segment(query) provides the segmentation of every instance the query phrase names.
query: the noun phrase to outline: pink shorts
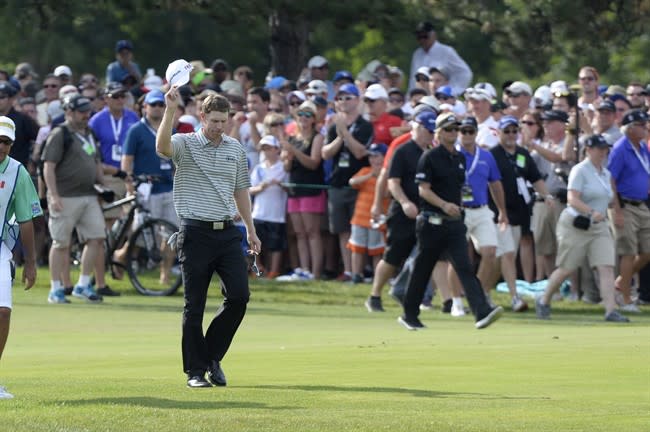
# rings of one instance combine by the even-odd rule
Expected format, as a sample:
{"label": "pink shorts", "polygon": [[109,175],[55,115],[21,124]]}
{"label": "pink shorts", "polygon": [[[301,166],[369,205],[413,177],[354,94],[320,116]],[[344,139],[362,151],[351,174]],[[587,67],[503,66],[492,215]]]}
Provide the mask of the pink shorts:
{"label": "pink shorts", "polygon": [[316,213],[321,214],[325,213],[327,198],[326,200],[325,190],[318,195],[314,196],[292,197],[288,197],[287,210],[288,213]]}

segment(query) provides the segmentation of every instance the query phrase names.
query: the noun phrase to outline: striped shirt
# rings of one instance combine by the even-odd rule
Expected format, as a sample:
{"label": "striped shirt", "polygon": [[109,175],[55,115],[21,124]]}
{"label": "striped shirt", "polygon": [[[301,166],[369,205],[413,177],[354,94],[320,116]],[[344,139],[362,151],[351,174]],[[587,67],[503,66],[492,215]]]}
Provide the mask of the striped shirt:
{"label": "striped shirt", "polygon": [[237,213],[233,194],[237,190],[250,187],[246,154],[242,145],[234,138],[224,135],[221,144],[215,146],[201,131],[187,134],[174,134],[171,139],[172,147],[172,160],[176,167],[173,192],[175,210],[180,218],[187,218],[208,221],[219,221],[233,218]]}

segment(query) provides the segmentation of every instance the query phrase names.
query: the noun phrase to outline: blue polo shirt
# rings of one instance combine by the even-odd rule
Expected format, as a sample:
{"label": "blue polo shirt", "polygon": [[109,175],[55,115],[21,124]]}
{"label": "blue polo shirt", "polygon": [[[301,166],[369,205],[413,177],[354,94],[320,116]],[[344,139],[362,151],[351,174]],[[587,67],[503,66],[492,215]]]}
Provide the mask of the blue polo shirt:
{"label": "blue polo shirt", "polygon": [[[501,180],[501,174],[491,153],[476,146],[475,154],[473,155],[468,152],[460,145],[460,152],[465,156],[466,162],[466,181],[471,187],[474,200],[470,202],[463,202],[464,205],[473,206],[479,206],[488,204],[488,183]],[[474,163],[475,157],[479,157],[474,169],[471,168]]]}
{"label": "blue polo shirt", "polygon": [[[609,157],[608,168],[615,182],[618,193],[624,198],[645,201],[648,197],[648,189],[650,182],[650,176],[639,159],[636,155],[632,144],[626,136],[622,136],[614,145]],[[649,153],[645,142],[641,142],[639,152],[639,156],[646,161],[650,160]]]}
{"label": "blue polo shirt", "polygon": [[[134,112],[127,109],[123,109],[123,114],[121,119],[115,122],[115,129],[114,129],[111,115],[107,106],[103,110],[93,115],[89,121],[89,127],[92,129],[99,141],[102,162],[106,164],[119,168],[121,160],[122,148],[128,131],[131,126],[139,121],[138,117]],[[116,136],[115,132],[119,132]]]}
{"label": "blue polo shirt", "polygon": [[144,174],[149,175],[157,175],[161,176],[161,180],[153,183],[151,194],[157,194],[172,191],[173,181],[173,168],[171,160],[160,158],[156,152],[155,141],[155,132],[143,119],[130,127],[127,133],[123,148],[123,154],[133,156],[133,173],[136,175]]}
{"label": "blue polo shirt", "polygon": [[[114,61],[107,66],[106,75],[106,83],[115,82],[120,82],[130,74],[129,70],[121,65],[118,61]],[[142,75],[138,63],[130,62],[141,77]]]}

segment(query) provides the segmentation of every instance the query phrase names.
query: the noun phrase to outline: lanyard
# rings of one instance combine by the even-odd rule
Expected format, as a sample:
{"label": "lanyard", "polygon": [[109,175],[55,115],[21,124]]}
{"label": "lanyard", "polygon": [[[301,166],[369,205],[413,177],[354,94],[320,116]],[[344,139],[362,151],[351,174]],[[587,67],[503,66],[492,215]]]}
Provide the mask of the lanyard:
{"label": "lanyard", "polygon": [[124,116],[120,117],[116,124],[116,122],[112,115],[110,113],[109,115],[115,144],[118,144],[122,129],[122,127]]}
{"label": "lanyard", "polygon": [[607,191],[608,195],[611,194],[611,185],[604,181],[601,174],[599,173],[598,172],[595,166],[594,167],[594,173],[597,179],[600,183],[605,189]]}
{"label": "lanyard", "polygon": [[477,165],[480,158],[480,150],[477,146],[475,149],[475,155],[470,168],[468,169],[470,170],[466,170],[466,177],[467,179],[471,176],[475,169]]}
{"label": "lanyard", "polygon": [[647,158],[647,157],[644,153],[643,156],[636,150],[635,146],[631,143],[630,144],[635,154],[638,159],[644,168],[647,174],[650,174],[650,163]]}
{"label": "lanyard", "polygon": [[92,155],[94,152],[95,148],[96,148],[94,139],[92,134],[88,134],[88,138],[80,133],[75,131],[75,135],[82,141],[83,145],[82,147],[87,154]]}
{"label": "lanyard", "polygon": [[156,130],[153,129],[149,124],[144,117],[141,120],[141,121],[148,129],[152,134],[155,138],[156,136]]}

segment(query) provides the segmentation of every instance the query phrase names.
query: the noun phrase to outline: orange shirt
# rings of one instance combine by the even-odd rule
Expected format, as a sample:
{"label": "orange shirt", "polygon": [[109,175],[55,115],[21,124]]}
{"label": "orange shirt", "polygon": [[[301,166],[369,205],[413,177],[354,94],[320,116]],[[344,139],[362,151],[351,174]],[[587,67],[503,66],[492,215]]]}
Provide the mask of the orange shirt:
{"label": "orange shirt", "polygon": [[411,132],[409,132],[397,137],[391,141],[386,154],[384,158],[383,167],[388,169],[394,153],[399,147],[407,142],[411,139]]}
{"label": "orange shirt", "polygon": [[[353,186],[358,192],[353,216],[350,224],[367,228],[371,228],[370,219],[371,219],[371,215],[370,211],[374,200],[376,181],[377,178],[373,176],[364,182]],[[369,167],[363,167],[351,178],[355,178],[369,174],[373,168]],[[389,197],[384,197],[382,204],[382,213],[386,215],[389,205]]]}

